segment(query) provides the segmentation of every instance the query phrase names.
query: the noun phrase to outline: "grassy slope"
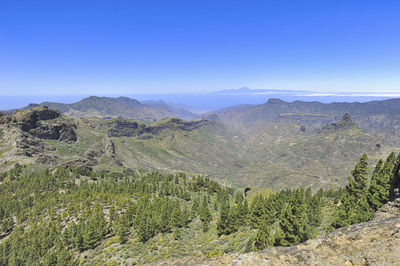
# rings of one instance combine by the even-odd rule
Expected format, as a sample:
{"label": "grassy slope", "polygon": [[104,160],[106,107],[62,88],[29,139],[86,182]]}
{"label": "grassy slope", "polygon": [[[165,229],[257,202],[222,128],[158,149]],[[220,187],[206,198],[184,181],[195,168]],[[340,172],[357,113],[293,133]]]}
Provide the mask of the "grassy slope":
{"label": "grassy slope", "polygon": [[237,173],[238,180],[246,180],[249,184],[277,188],[304,186],[312,186],[317,189],[321,184],[325,187],[335,187],[339,185],[344,185],[347,181],[347,176],[351,168],[358,159],[362,153],[368,153],[372,163],[376,162],[376,157],[380,158],[395,149],[389,146],[382,147],[378,151],[376,144],[381,143],[379,139],[363,131],[357,126],[337,131],[317,133],[311,130],[301,131],[300,126],[292,123],[279,123],[264,128],[261,134],[252,136],[247,143],[247,148],[243,151],[242,156],[251,156],[251,162]]}
{"label": "grassy slope", "polygon": [[[115,164],[104,151],[108,140],[114,143],[116,156],[126,167],[145,170],[154,169],[164,172],[171,172],[183,171],[209,175],[226,183],[242,186],[250,185],[279,189],[287,187],[304,187],[311,186],[315,189],[321,187],[329,188],[341,186],[346,184],[348,174],[362,153],[367,153],[370,158],[370,163],[374,164],[377,158],[385,157],[389,152],[399,150],[390,145],[383,145],[382,139],[365,132],[356,126],[335,131],[330,131],[319,133],[309,128],[302,132],[299,124],[289,121],[270,124],[249,137],[245,137],[236,130],[219,124],[204,126],[197,130],[189,131],[166,129],[149,139],[144,139],[136,137],[114,137],[109,139],[105,128],[101,129],[96,126],[102,120],[94,119],[78,119],[78,141],[72,145],[62,142],[50,141],[56,148],[56,154],[60,156],[60,161],[64,162],[84,156],[91,150],[99,150],[104,152],[97,160],[101,163],[94,168],[98,170],[104,169],[119,171],[125,168]],[[376,146],[377,142],[382,144],[380,150]]]}
{"label": "grassy slope", "polygon": [[235,164],[239,164],[239,159],[236,155],[240,147],[241,141],[240,137],[233,135],[220,125],[215,126],[206,126],[190,132],[182,131],[173,131],[165,130],[158,136],[154,138],[144,140],[132,137],[116,138],[112,139],[116,146],[116,152],[126,165],[133,168],[137,168],[165,170],[171,169],[189,171],[197,173],[204,173],[219,177],[226,176],[235,168]]}

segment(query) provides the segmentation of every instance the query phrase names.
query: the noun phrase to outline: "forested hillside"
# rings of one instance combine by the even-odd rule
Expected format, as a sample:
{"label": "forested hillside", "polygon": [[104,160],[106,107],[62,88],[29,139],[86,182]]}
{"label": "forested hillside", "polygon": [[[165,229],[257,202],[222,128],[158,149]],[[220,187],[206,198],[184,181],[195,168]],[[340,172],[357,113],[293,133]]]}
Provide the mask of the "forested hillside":
{"label": "forested hillside", "polygon": [[51,169],[34,166],[17,166],[0,175],[0,206],[1,232],[0,265],[46,264],[71,265],[78,263],[90,265],[105,264],[142,263],[185,256],[216,256],[224,253],[260,250],[270,246],[292,246],[342,226],[369,220],[377,209],[388,201],[390,183],[396,156],[392,153],[385,162],[380,161],[370,178],[368,174],[367,156],[363,155],[349,177],[349,183],[344,189],[313,192],[307,189],[256,192],[240,190],[221,185],[205,177],[180,173],[175,175],[162,175],[156,172],[102,173],[80,168],[60,167]]}

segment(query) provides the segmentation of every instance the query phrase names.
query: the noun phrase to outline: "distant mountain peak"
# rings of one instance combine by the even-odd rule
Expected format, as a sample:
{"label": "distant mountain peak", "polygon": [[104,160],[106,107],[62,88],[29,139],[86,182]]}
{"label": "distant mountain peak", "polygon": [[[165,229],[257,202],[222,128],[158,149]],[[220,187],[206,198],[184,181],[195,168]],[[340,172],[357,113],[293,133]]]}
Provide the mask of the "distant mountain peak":
{"label": "distant mountain peak", "polygon": [[289,103],[278,98],[270,98],[269,100],[268,98],[267,104],[284,104]]}
{"label": "distant mountain peak", "polygon": [[96,95],[91,95],[91,96],[81,99],[84,100],[90,100],[102,98],[106,98],[105,97],[95,96]]}
{"label": "distant mountain peak", "polygon": [[94,96],[90,96],[83,99],[78,102],[67,104],[47,102],[42,103],[41,105],[48,105],[49,107],[57,109],[68,116],[78,117],[87,116],[110,117],[116,117],[120,116],[128,118],[146,121],[152,121],[170,117],[178,117],[185,120],[190,120],[198,118],[198,116],[185,109],[173,107],[163,101],[156,101],[149,103],[143,102],[127,97],[122,96],[115,98]]}
{"label": "distant mountain peak", "polygon": [[27,105],[24,109],[28,109],[38,107],[41,105],[36,103],[35,103],[31,103]]}
{"label": "distant mountain peak", "polygon": [[127,97],[121,96],[117,98],[116,99],[116,100],[129,106],[134,106],[132,107],[136,106],[141,105],[141,102],[140,101]]}

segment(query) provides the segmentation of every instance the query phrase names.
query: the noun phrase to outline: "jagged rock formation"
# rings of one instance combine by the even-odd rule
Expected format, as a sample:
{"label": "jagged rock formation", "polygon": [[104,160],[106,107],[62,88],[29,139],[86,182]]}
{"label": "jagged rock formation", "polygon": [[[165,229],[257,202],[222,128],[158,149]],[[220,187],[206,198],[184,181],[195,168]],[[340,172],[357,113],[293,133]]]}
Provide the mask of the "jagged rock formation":
{"label": "jagged rock formation", "polygon": [[348,113],[346,113],[340,121],[332,123],[329,124],[324,126],[322,129],[323,132],[330,131],[340,130],[341,129],[350,127],[355,125],[352,120],[351,115]]}
{"label": "jagged rock formation", "polygon": [[[90,149],[85,152],[84,157],[86,161],[88,166],[92,166],[98,163],[98,159],[99,159],[104,155],[108,157],[114,163],[119,166],[123,166],[121,162],[117,157],[115,153],[115,148],[114,144],[109,137],[107,137],[102,141],[97,143],[91,147],[90,148]],[[81,161],[79,164],[82,165]]]}
{"label": "jagged rock formation", "polygon": [[16,127],[29,134],[40,139],[44,139],[59,140],[63,141],[72,142],[76,141],[76,135],[74,129],[75,126],[64,122],[53,124],[48,124],[42,123],[45,121],[55,119],[60,117],[60,112],[56,110],[49,109],[45,106],[23,110],[16,110],[13,114],[9,115],[4,115],[0,116],[0,124],[12,126]]}
{"label": "jagged rock formation", "polygon": [[39,120],[47,120],[54,119],[60,116],[60,114],[58,111],[49,109],[45,106],[42,107],[29,109],[27,110],[16,110],[13,114],[9,115],[3,115],[0,123],[3,124],[11,123],[17,126],[23,130],[26,131],[36,127]]}
{"label": "jagged rock formation", "polygon": [[19,161],[27,163],[39,163],[49,165],[55,165],[58,157],[52,153],[56,148],[43,140],[56,140],[68,143],[73,143],[78,139],[75,131],[76,126],[68,120],[63,119],[59,111],[50,109],[45,106],[22,110],[17,110],[10,114],[0,114],[0,128],[2,132],[2,136],[0,136],[0,143],[7,147],[3,152],[0,162],[13,161]]}
{"label": "jagged rock formation", "polygon": [[389,203],[376,213],[374,219],[368,222],[349,226],[337,230],[326,236],[319,238],[310,240],[297,246],[284,248],[285,247],[270,248],[258,253],[253,252],[245,254],[229,254],[214,258],[209,259],[193,258],[188,258],[158,262],[150,265],[400,265],[400,200]]}

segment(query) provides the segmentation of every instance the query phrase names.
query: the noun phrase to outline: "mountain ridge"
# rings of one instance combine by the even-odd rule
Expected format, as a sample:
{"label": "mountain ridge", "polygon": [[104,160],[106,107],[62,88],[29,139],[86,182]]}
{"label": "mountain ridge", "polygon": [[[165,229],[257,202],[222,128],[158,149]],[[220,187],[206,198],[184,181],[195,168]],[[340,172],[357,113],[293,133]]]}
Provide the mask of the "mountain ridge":
{"label": "mountain ridge", "polygon": [[[324,127],[314,128],[284,120],[272,123],[251,135],[247,135],[210,117],[192,121],[187,121],[171,118],[153,122],[119,118],[79,117],[68,117],[59,113],[54,119],[38,122],[38,127],[24,132],[14,123],[6,123],[0,126],[3,133],[0,137],[0,142],[4,148],[0,149],[0,163],[8,169],[13,161],[36,162],[49,165],[63,164],[67,163],[90,167],[100,170],[115,171],[124,171],[128,169],[157,169],[167,172],[175,172],[184,171],[207,175],[225,182],[241,186],[259,186],[280,189],[286,187],[311,186],[314,190],[320,187],[331,188],[345,185],[347,174],[361,153],[368,153],[373,164],[375,159],[396,149],[379,136],[372,135],[353,123],[348,115],[342,120],[328,124]],[[71,128],[75,136],[74,141],[67,143],[57,139],[62,128]],[[36,107],[31,109],[16,111],[12,116],[3,116],[4,119],[22,114],[28,116],[27,125],[32,124],[29,117],[39,109],[51,110],[44,107]],[[30,156],[23,155],[18,147],[25,147]]]}
{"label": "mountain ridge", "polygon": [[283,120],[290,121],[314,128],[320,128],[325,125],[338,120],[346,113],[350,114],[355,122],[368,132],[377,133],[384,133],[388,139],[395,139],[390,135],[396,134],[396,138],[400,139],[400,133],[397,132],[400,127],[399,119],[400,115],[400,99],[392,99],[380,101],[374,101],[363,103],[356,102],[352,103],[331,103],[327,104],[319,102],[309,102],[299,101],[287,102],[280,99],[272,98],[265,103],[257,105],[241,105],[223,109],[210,113],[216,116],[223,123],[230,126],[233,126],[246,134],[250,134],[272,123],[279,122]]}
{"label": "mountain ridge", "polygon": [[39,105],[43,106],[47,106],[51,108],[57,109],[68,116],[77,117],[91,116],[108,117],[122,117],[146,121],[152,121],[170,117],[177,117],[186,120],[190,120],[198,118],[198,116],[182,108],[177,108],[169,105],[164,102],[158,104],[158,105],[142,103],[134,99],[127,97],[119,97],[115,98],[107,97],[90,96],[72,104],[67,104],[51,102],[44,102]]}

